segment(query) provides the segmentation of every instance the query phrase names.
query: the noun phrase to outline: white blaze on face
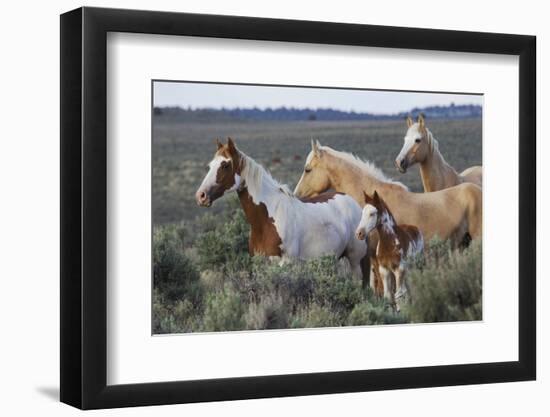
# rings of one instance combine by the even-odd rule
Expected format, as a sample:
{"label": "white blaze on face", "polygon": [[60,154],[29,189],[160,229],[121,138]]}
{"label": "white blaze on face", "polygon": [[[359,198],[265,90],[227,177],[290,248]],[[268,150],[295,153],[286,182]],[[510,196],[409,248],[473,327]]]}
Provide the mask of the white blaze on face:
{"label": "white blaze on face", "polygon": [[404,143],[402,148],[399,154],[395,160],[400,161],[407,157],[407,155],[412,148],[415,144],[417,140],[422,138],[422,135],[418,127],[416,123],[410,127],[407,132],[404,138]]}
{"label": "white blaze on face", "polygon": [[356,235],[359,239],[360,237],[364,239],[376,226],[378,213],[376,208],[370,204],[366,204],[363,209],[362,214],[361,220],[356,230]]}
{"label": "white blaze on face", "polygon": [[217,156],[208,164],[209,170],[207,174],[204,178],[199,188],[199,191],[209,192],[207,191],[217,184],[216,180],[218,171],[223,161],[228,161],[230,160],[221,156]]}
{"label": "white blaze on face", "polygon": [[[203,181],[200,186],[198,191],[208,192],[213,186],[217,185],[217,173],[221,166],[222,162],[230,162],[230,159],[221,156],[217,156],[208,164],[209,170]],[[238,189],[241,183],[241,177],[237,174],[235,174],[235,184],[229,189],[226,191],[234,191]]]}

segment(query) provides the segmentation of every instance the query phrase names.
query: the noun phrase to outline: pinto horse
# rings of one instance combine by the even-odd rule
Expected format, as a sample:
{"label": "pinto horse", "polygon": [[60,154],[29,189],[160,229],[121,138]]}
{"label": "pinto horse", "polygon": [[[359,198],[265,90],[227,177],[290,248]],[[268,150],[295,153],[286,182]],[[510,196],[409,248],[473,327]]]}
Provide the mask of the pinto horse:
{"label": "pinto horse", "polygon": [[279,183],[259,164],[239,150],[230,137],[226,144],[217,143],[217,151],[208,166],[209,170],[196,193],[196,200],[199,206],[208,207],[217,199],[230,192],[236,191],[247,220],[251,227],[249,242],[249,251],[251,255],[273,256],[306,259],[329,255],[340,257],[346,257],[349,261],[353,275],[362,279],[361,261],[366,255],[367,245],[354,238],[354,230],[361,217],[361,208],[353,198],[339,193],[327,193],[309,201],[303,201],[295,197],[287,187]]}
{"label": "pinto horse", "polygon": [[409,116],[407,119],[407,132],[404,138],[404,143],[402,148],[395,161],[396,168],[402,173],[406,172],[407,168],[417,163],[420,163],[420,172],[424,190],[426,192],[431,192],[448,188],[466,182],[473,183],[482,187],[482,166],[472,166],[459,174],[452,166],[448,164],[439,150],[439,143],[433,135],[431,131],[426,127],[424,118],[421,114],[415,124]]}
{"label": "pinto horse", "polygon": [[[422,253],[424,245],[422,234],[416,226],[408,225],[397,225],[394,217],[385,202],[375,190],[373,198],[364,192],[365,205],[363,209],[361,220],[356,231],[356,238],[363,241],[373,229],[377,230],[379,238],[376,250],[377,263],[384,287],[384,297],[389,300],[392,306],[396,305],[395,300],[404,297],[406,293],[410,293],[410,289],[406,275],[408,259]],[[392,283],[392,272],[395,278],[396,291],[394,295]]]}

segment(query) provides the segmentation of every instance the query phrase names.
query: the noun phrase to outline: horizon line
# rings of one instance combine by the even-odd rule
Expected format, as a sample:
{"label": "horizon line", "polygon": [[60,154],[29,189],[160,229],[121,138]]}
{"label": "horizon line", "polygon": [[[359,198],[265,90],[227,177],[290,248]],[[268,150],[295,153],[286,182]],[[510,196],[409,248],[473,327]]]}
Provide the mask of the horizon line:
{"label": "horizon line", "polygon": [[352,109],[346,110],[334,107],[308,107],[282,106],[271,107],[269,106],[256,106],[216,107],[208,106],[200,107],[176,105],[153,105],[152,108],[163,108],[180,109],[184,111],[199,111],[203,110],[218,111],[253,110],[266,111],[270,110],[274,111],[283,109],[287,110],[306,111],[312,111],[314,112],[326,110],[350,114],[377,115],[381,116],[386,115],[391,116],[411,113],[414,111],[420,111],[432,108],[448,108],[455,107],[459,108],[464,107],[476,107],[483,110],[483,105],[472,103],[457,104],[451,103],[447,105],[436,104],[424,106],[416,106],[406,111],[390,112],[381,112],[381,113],[365,111],[359,111]]}

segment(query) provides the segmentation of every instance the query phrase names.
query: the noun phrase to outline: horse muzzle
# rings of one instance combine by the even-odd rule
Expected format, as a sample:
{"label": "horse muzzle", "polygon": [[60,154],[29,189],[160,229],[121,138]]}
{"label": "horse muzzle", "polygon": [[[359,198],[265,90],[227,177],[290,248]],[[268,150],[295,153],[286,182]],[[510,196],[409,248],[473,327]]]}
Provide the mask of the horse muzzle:
{"label": "horse muzzle", "polygon": [[395,166],[400,173],[406,173],[408,166],[408,164],[406,158],[401,158],[403,159],[396,159],[395,162]]}
{"label": "horse muzzle", "polygon": [[207,192],[199,190],[198,189],[195,196],[197,204],[201,207],[209,207],[212,205],[212,201],[210,197]]}

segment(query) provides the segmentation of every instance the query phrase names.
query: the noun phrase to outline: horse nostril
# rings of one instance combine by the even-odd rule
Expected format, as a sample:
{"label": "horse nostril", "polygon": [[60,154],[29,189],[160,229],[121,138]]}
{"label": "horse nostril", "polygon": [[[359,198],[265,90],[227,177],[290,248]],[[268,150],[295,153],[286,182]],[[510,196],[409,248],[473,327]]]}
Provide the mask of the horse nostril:
{"label": "horse nostril", "polygon": [[199,205],[203,205],[207,200],[207,195],[205,191],[198,191],[196,194],[196,198],[197,202]]}

